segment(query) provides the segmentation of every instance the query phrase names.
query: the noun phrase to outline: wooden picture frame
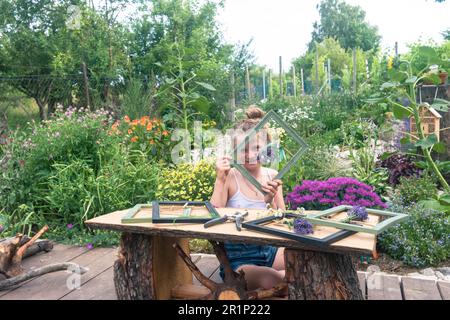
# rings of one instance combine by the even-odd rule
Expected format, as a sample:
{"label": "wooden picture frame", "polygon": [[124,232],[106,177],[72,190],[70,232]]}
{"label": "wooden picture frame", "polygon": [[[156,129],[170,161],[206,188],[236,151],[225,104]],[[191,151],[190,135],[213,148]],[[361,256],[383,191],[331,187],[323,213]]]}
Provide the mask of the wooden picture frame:
{"label": "wooden picture frame", "polygon": [[306,215],[305,219],[314,225],[319,225],[337,228],[347,230],[372,234],[377,235],[393,225],[408,219],[408,215],[406,214],[367,208],[367,213],[378,216],[385,219],[373,226],[356,225],[351,223],[327,219],[323,219],[329,216],[341,213],[341,212],[348,211],[354,207],[346,205],[341,205],[318,213]]}
{"label": "wooden picture frame", "polygon": [[[196,201],[152,201],[152,222],[156,224],[157,223],[194,223],[203,224],[207,222],[212,219],[218,218],[221,216],[209,201],[202,202]],[[170,217],[161,215],[161,206],[181,206],[186,207],[180,215],[174,217]],[[203,207],[207,210],[207,214],[205,216],[197,217],[190,217],[190,214],[185,209],[194,207]]]}
{"label": "wooden picture frame", "polygon": [[[264,218],[258,219],[251,221],[243,222],[242,227],[247,229],[277,236],[305,243],[306,244],[314,246],[327,246],[333,243],[343,239],[356,233],[355,231],[345,230],[340,230],[327,236],[323,238],[318,238],[313,236],[296,234],[295,232],[290,232],[277,229],[264,225],[270,222],[281,219],[279,216],[272,215]],[[305,218],[305,216],[291,213],[285,213],[282,218]]]}
{"label": "wooden picture frame", "polygon": [[238,163],[237,158],[238,153],[243,149],[250,139],[254,137],[264,126],[267,123],[272,120],[279,124],[291,138],[301,146],[298,150],[273,179],[281,179],[292,167],[297,162],[298,162],[303,153],[307,150],[308,146],[304,140],[300,137],[294,129],[290,126],[274,111],[270,110],[254,128],[252,128],[242,142],[235,148],[233,152],[231,165],[235,168],[252,184],[262,193],[265,194],[265,192],[262,188],[261,184],[254,178],[242,164]]}
{"label": "wooden picture frame", "polygon": [[122,217],[121,222],[121,223],[125,224],[138,223],[152,223],[152,218],[150,217],[136,217],[137,214],[141,209],[146,208],[152,208],[153,211],[153,207],[151,203],[150,204],[146,203],[148,204],[137,204],[132,208],[128,210],[126,214]]}

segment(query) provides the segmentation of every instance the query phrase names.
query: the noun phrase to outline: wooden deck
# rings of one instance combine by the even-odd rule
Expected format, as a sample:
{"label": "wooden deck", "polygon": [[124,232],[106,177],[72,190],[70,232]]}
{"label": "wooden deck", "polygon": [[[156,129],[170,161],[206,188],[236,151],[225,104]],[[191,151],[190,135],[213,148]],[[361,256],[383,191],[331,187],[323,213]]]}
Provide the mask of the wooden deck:
{"label": "wooden deck", "polygon": [[[51,252],[38,254],[24,260],[23,265],[28,270],[52,263],[71,261],[89,269],[87,273],[78,278],[65,271],[56,272],[32,279],[9,291],[0,291],[0,300],[22,300],[26,299],[65,300],[112,300],[116,299],[113,281],[113,264],[116,258],[117,249],[111,248],[97,248],[90,250],[86,248],[56,244]],[[450,300],[450,282],[436,281],[422,278],[402,277],[377,273],[371,274],[364,272],[358,272],[361,288],[364,296],[370,300]],[[215,256],[211,255],[193,254],[192,259],[203,273],[215,281],[220,282],[219,269],[219,264]],[[73,285],[79,280],[80,288],[74,290]],[[194,285],[199,283],[194,277]]]}

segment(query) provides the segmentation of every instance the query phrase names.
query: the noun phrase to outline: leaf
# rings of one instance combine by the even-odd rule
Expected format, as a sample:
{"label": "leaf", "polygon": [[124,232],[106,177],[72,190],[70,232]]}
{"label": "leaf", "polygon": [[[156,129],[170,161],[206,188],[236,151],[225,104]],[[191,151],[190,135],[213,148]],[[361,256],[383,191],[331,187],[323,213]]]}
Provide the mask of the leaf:
{"label": "leaf", "polygon": [[411,110],[405,107],[398,104],[394,104],[393,106],[393,110],[394,116],[398,119],[402,119],[406,117],[408,117],[412,114]]}
{"label": "leaf", "polygon": [[410,141],[411,140],[407,137],[402,137],[404,138],[400,139],[400,143],[403,144],[408,144]]}
{"label": "leaf", "polygon": [[449,212],[450,210],[450,206],[441,204],[440,202],[434,199],[430,199],[432,200],[425,200],[419,201],[419,204],[423,205],[426,208],[431,209],[442,212]]}
{"label": "leaf", "polygon": [[400,71],[393,69],[389,72],[390,79],[394,80],[395,82],[400,83],[404,82],[410,76],[404,71]]}
{"label": "leaf", "polygon": [[407,84],[414,84],[417,80],[418,78],[415,76],[413,76],[409,78],[404,82]]}
{"label": "leaf", "polygon": [[203,96],[200,96],[198,99],[193,102],[192,103],[192,107],[196,109],[196,110],[205,114],[207,114],[209,110],[210,106],[208,99]]}
{"label": "leaf", "polygon": [[424,139],[419,140],[415,145],[417,147],[419,147],[423,149],[427,149],[431,147],[437,143],[438,141],[438,140],[435,134],[431,134]]}
{"label": "leaf", "polygon": [[162,68],[163,66],[160,62],[156,62],[153,64]]}
{"label": "leaf", "polygon": [[443,112],[447,112],[449,108],[450,102],[446,100],[436,98],[431,106],[432,107],[437,110]]}
{"label": "leaf", "polygon": [[197,84],[208,90],[212,91],[216,91],[216,89],[211,85],[207,83],[201,82],[196,81]]}
{"label": "leaf", "polygon": [[444,205],[449,205],[450,207],[450,194],[446,193],[442,194],[439,198],[439,202],[443,204]]}
{"label": "leaf", "polygon": [[434,151],[438,153],[443,154],[446,152],[446,144],[442,142],[439,142],[435,144],[434,143],[433,150]]}
{"label": "leaf", "polygon": [[398,86],[398,83],[390,82],[386,82],[381,85],[380,89],[383,90],[394,88]]}

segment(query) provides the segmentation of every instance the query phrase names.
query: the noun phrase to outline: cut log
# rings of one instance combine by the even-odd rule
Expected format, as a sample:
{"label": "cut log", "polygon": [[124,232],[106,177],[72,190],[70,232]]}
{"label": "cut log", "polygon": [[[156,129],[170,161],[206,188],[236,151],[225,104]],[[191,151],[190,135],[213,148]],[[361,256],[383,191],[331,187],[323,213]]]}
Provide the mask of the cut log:
{"label": "cut log", "polygon": [[356,265],[351,256],[340,254],[301,250],[285,249],[286,280],[288,285],[288,290],[289,300],[363,300],[363,296],[360,288],[356,270]]}
{"label": "cut log", "polygon": [[196,285],[190,284],[186,284],[184,285],[178,285],[174,287],[171,291],[171,294],[172,298],[177,299],[186,299],[199,300],[211,294],[211,291],[207,288],[203,286]]}
{"label": "cut log", "polygon": [[172,247],[175,242],[187,251],[189,247],[188,239],[179,239],[128,233],[122,233],[118,258],[114,264],[114,280],[117,297],[120,300],[170,299],[171,295],[171,289],[179,284],[192,284],[192,274]]}

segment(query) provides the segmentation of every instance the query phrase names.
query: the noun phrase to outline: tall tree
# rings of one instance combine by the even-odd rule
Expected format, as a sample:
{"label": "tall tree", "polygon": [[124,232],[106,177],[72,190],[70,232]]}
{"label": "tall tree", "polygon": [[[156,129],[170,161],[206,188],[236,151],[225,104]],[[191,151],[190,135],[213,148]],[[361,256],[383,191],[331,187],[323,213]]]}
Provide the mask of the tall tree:
{"label": "tall tree", "polygon": [[346,49],[356,48],[360,48],[365,51],[378,48],[380,40],[378,33],[377,27],[372,26],[365,21],[365,12],[361,7],[349,5],[341,0],[323,0],[318,6],[320,17],[320,21],[314,23],[314,28],[312,34],[312,39],[309,45],[309,49],[313,49],[316,42],[321,42],[327,38],[333,38],[339,41],[342,47]]}

